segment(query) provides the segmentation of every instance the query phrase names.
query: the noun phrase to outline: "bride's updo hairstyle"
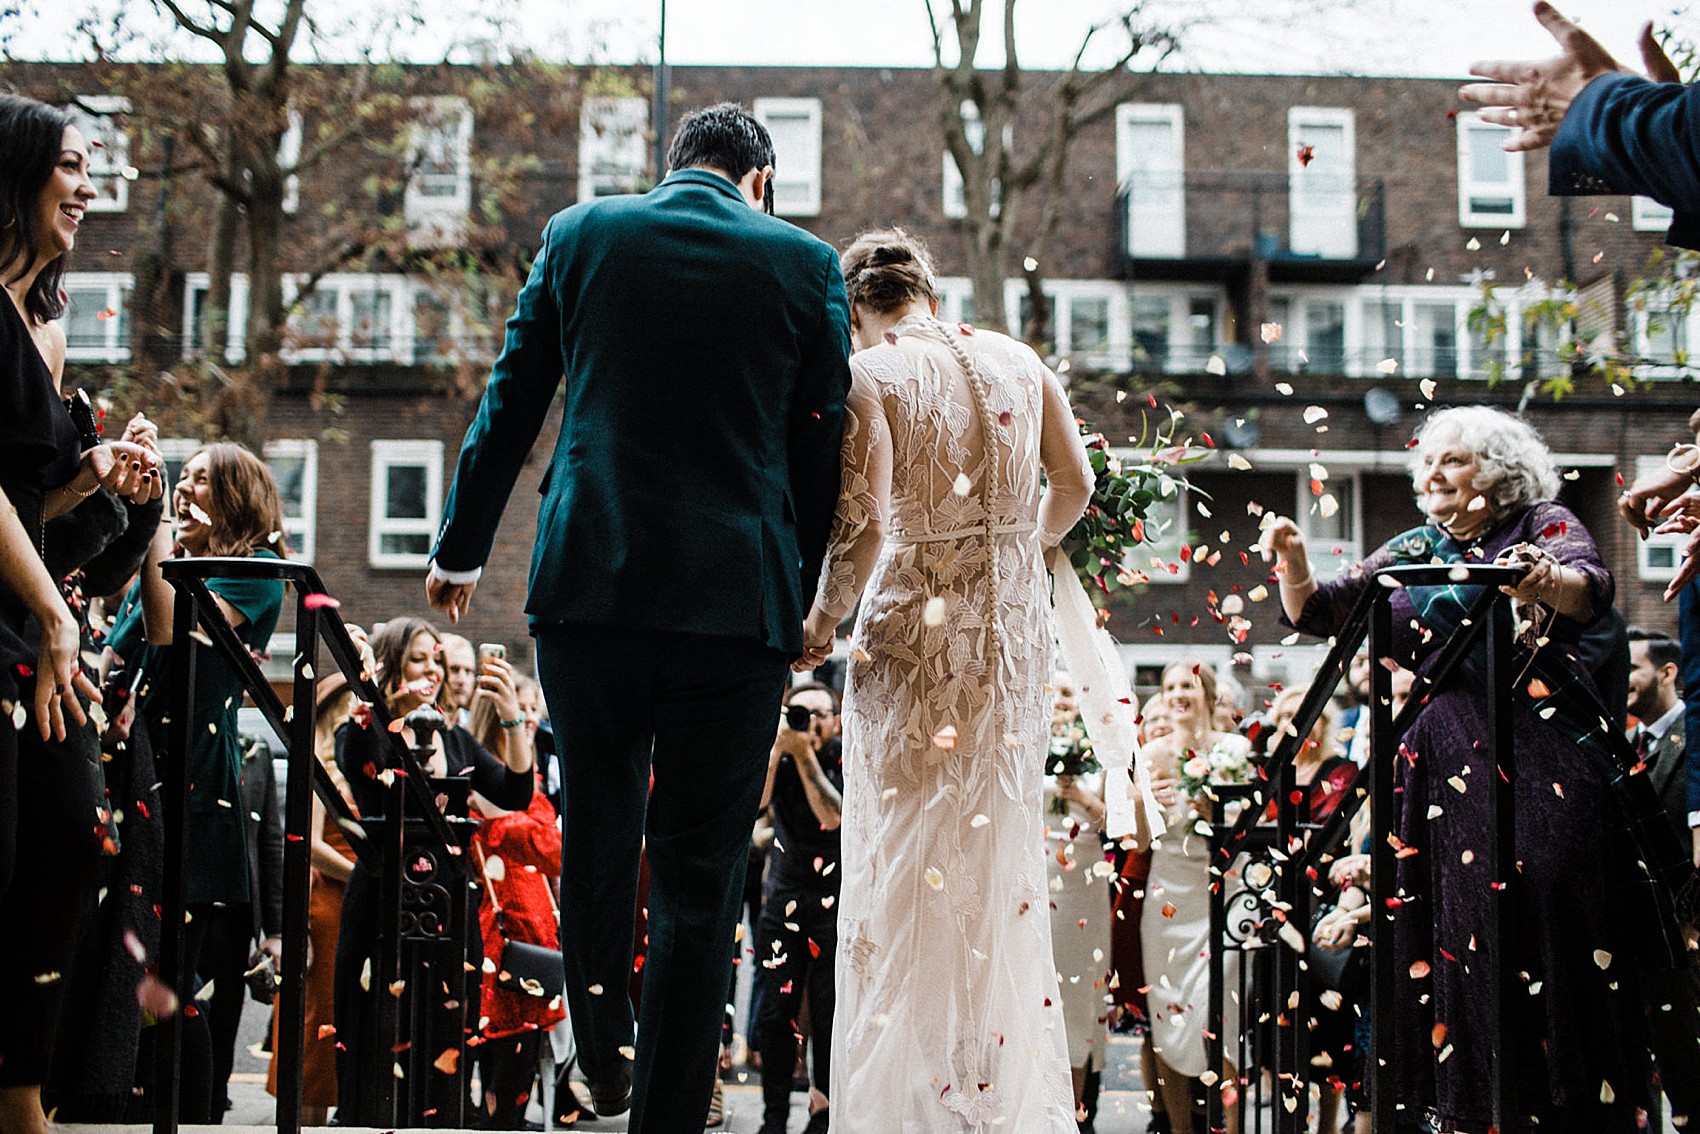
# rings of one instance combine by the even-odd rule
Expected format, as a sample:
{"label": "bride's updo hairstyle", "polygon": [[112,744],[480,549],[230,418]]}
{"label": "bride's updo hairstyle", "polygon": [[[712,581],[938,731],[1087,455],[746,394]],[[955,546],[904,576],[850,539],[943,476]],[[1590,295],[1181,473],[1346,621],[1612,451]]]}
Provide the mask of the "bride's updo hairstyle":
{"label": "bride's updo hairstyle", "polygon": [[867,231],[857,236],[843,254],[842,267],[849,301],[877,314],[901,309],[918,298],[937,303],[939,296],[930,254],[922,241],[899,228]]}

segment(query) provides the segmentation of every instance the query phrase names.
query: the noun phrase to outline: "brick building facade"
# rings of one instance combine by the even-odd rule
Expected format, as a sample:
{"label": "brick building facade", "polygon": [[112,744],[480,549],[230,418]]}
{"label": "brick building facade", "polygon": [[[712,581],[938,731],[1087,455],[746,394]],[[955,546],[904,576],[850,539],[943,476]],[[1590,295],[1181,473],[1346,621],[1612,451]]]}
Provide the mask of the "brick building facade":
{"label": "brick building facade", "polygon": [[[1192,475],[1197,490],[1168,516],[1153,583],[1117,596],[1112,626],[1141,673],[1175,655],[1246,663],[1242,676],[1278,682],[1308,672],[1308,649],[1284,644],[1273,601],[1247,608],[1255,627],[1241,645],[1210,615],[1210,597],[1253,588],[1267,573],[1241,556],[1257,537],[1252,506],[1299,515],[1321,563],[1349,561],[1418,520],[1404,467],[1406,442],[1426,403],[1522,405],[1571,473],[1563,493],[1601,543],[1629,621],[1671,629],[1675,616],[1658,598],[1675,565],[1670,543],[1638,544],[1611,511],[1617,483],[1682,436],[1694,400],[1671,361],[1687,348],[1687,315],[1652,318],[1623,299],[1659,245],[1664,223],[1650,201],[1547,198],[1543,154],[1511,159],[1497,148],[1499,133],[1460,113],[1450,81],[1178,74],[1147,77],[1128,101],[1081,137],[1069,170],[1068,209],[1043,269],[1055,305],[1051,341],[1040,345],[1071,384],[1077,412],[1117,441],[1140,434],[1154,397],[1183,411],[1179,435],[1211,438],[1219,452]],[[326,275],[299,316],[288,378],[269,412],[273,456],[291,495],[291,536],[361,623],[422,609],[422,561],[514,282],[488,287],[480,312],[446,301],[401,256]],[[548,83],[471,81],[470,72],[438,67],[427,76],[439,110],[400,150],[370,150],[302,179],[289,244],[302,248],[339,205],[320,177],[346,188],[389,160],[422,170],[390,204],[408,225],[467,224],[483,264],[523,265],[548,214],[577,200],[649,184],[647,74],[596,87],[567,70]],[[895,223],[929,238],[939,261],[945,317],[973,319],[953,173],[936,130],[937,85],[928,71],[905,69],[688,67],[671,72],[675,108],[734,98],[770,123],[779,153],[779,212],[838,246],[864,228]],[[106,147],[105,186],[124,192],[123,207],[89,215],[71,276],[73,373],[98,386],[145,356],[166,367],[186,348],[203,283],[206,188],[180,177],[170,211],[158,207],[159,178],[123,176],[157,167],[156,132]],[[1646,364],[1642,383],[1617,395],[1595,377],[1558,401],[1527,384],[1560,373],[1551,333],[1525,324],[1561,277],[1585,284],[1590,330],[1619,330]],[[530,655],[521,612],[534,528],[533,488],[548,452],[539,447],[521,478],[465,632]],[[72,68],[33,64],[7,73],[14,88],[62,101],[93,80]],[[146,326],[129,316],[140,258],[170,248]],[[482,204],[482,170],[500,163],[517,186],[494,222]],[[1482,281],[1494,282],[1508,333],[1491,344],[1479,330]],[[1319,464],[1339,511],[1324,517],[1311,488]],[[1012,322],[1023,309],[1023,284],[1012,280],[1003,299]],[[90,124],[116,143],[128,128],[122,115]],[[1252,467],[1229,469],[1230,447]]]}

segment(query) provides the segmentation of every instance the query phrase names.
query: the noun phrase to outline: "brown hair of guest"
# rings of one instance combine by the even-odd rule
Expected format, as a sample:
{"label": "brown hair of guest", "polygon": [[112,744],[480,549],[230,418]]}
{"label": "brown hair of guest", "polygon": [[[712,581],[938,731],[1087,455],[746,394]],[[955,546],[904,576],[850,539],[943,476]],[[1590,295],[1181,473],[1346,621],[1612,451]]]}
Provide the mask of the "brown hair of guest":
{"label": "brown hair of guest", "polygon": [[900,309],[918,298],[937,304],[939,297],[931,257],[924,242],[898,228],[867,231],[857,236],[842,255],[841,262],[849,301],[872,312],[883,313]]}
{"label": "brown hair of guest", "polygon": [[[434,624],[422,618],[411,616],[404,616],[387,620],[371,639],[378,685],[387,702],[392,700],[400,690],[400,676],[409,650],[415,638],[423,632],[435,640],[440,651],[441,635]],[[438,685],[435,708],[445,713],[450,712],[446,697],[446,680]]]}
{"label": "brown hair of guest", "polygon": [[207,459],[207,474],[211,495],[210,534],[206,554],[213,556],[246,556],[268,548],[281,556],[287,554],[287,546],[282,536],[283,522],[282,508],[275,481],[266,465],[244,446],[233,442],[208,444],[202,451]]}

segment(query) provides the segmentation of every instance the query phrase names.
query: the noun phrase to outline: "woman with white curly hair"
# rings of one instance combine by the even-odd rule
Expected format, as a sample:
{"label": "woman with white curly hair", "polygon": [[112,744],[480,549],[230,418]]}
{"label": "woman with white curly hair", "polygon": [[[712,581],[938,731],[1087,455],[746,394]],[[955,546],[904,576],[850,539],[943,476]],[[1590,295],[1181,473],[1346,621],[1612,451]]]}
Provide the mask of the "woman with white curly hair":
{"label": "woman with white curly hair", "polygon": [[[1577,515],[1553,500],[1559,485],[1550,454],[1532,426],[1508,413],[1483,406],[1436,411],[1418,431],[1410,465],[1418,504],[1429,521],[1389,541],[1335,580],[1316,580],[1299,526],[1285,517],[1266,520],[1261,549],[1275,560],[1285,618],[1302,632],[1332,635],[1379,570],[1398,564],[1523,562],[1531,569],[1511,593],[1527,626],[1511,670],[1521,676],[1512,695],[1517,872],[1510,892],[1515,951],[1508,963],[1528,994],[1513,998],[1515,1015],[1497,1029],[1503,1056],[1513,1060],[1518,1114],[1505,1116],[1507,1130],[1628,1132],[1646,1098],[1648,1044],[1634,951],[1660,937],[1629,903],[1633,858],[1620,835],[1612,784],[1614,751],[1597,718],[1598,693],[1576,650],[1582,632],[1611,608],[1615,583]],[[1485,646],[1481,647],[1438,689],[1404,738],[1395,773],[1394,836],[1402,848],[1389,894],[1402,899],[1390,912],[1396,979],[1394,1051],[1385,1056],[1403,1114],[1435,1113],[1439,1130],[1486,1133],[1492,1120],[1493,1044],[1494,967],[1491,958],[1493,780],[1501,764],[1488,746]],[[1452,636],[1478,586],[1406,587],[1394,592],[1392,661],[1423,674]]]}

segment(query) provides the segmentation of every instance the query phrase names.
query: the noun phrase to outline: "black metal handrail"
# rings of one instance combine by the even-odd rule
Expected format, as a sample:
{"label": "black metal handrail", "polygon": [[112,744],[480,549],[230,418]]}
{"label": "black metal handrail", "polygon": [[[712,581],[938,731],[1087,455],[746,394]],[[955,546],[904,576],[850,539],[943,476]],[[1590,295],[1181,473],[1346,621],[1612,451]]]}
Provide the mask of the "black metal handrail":
{"label": "black metal handrail", "polygon": [[[384,731],[413,806],[409,812],[450,858],[458,854],[458,843],[438,809],[419,759],[390,727],[393,717],[342,620],[322,614],[335,606],[316,571],[306,564],[266,557],[198,557],[168,560],[160,568],[175,593],[173,642],[182,648],[171,667],[169,743],[172,754],[187,754],[194,730],[209,725],[192,713],[198,653],[203,646],[217,650],[235,669],[245,689],[286,745],[288,771],[285,794],[283,969],[279,995],[277,1128],[284,1134],[297,1134],[301,1127],[311,835],[311,788],[334,817],[357,855],[370,868],[383,869],[384,854],[367,835],[314,753],[318,648],[322,640],[355,696],[369,704],[376,724]],[[296,589],[296,656],[293,663],[293,704],[286,708],[222,612],[205,580],[215,578],[283,581]],[[185,909],[187,761],[181,756],[163,762],[164,870],[160,976],[185,1004],[189,988],[182,943]],[[164,1031],[155,1053],[154,1134],[176,1134],[179,1124],[178,1073],[181,1055],[181,1024],[175,1014],[158,1022]]]}
{"label": "black metal handrail", "polygon": [[[1313,871],[1337,849],[1367,793],[1349,791],[1321,825],[1303,822],[1293,763],[1366,636],[1374,659],[1390,656],[1392,644],[1391,595],[1406,586],[1480,586],[1456,632],[1422,674],[1396,717],[1392,710],[1391,672],[1385,665],[1373,664],[1369,713],[1372,826],[1371,896],[1376,919],[1390,927],[1396,851],[1392,841],[1395,763],[1403,737],[1431,698],[1487,634],[1488,737],[1500,773],[1493,776],[1496,820],[1491,868],[1496,896],[1487,947],[1497,984],[1491,1023],[1494,1124],[1500,1129],[1515,1109],[1514,1084],[1499,1036],[1517,986],[1507,959],[1516,953],[1509,913],[1515,861],[1509,651],[1512,638],[1511,600],[1499,588],[1519,582],[1528,568],[1493,565],[1444,564],[1390,567],[1380,570],[1349,611],[1294,717],[1264,767],[1265,778],[1233,821],[1218,813],[1212,824],[1211,958],[1206,1030],[1209,1067],[1222,1067],[1225,965],[1218,930],[1224,921],[1230,870],[1249,851],[1268,852],[1275,894],[1270,911],[1305,935],[1304,946],[1280,948],[1269,1002],[1276,1007],[1276,1090],[1291,1093],[1274,1111],[1276,1134],[1302,1134],[1308,1123],[1308,1034],[1297,1012],[1288,1010],[1301,989],[1301,952],[1308,951]],[[1394,1130],[1395,1104],[1388,1075],[1393,1066],[1394,953],[1389,928],[1378,934],[1371,993],[1372,1043],[1367,1068],[1375,1130]],[[1206,1121],[1212,1133],[1225,1130],[1222,1092],[1210,1091]],[[1277,817],[1273,830],[1264,822],[1273,786]]]}

